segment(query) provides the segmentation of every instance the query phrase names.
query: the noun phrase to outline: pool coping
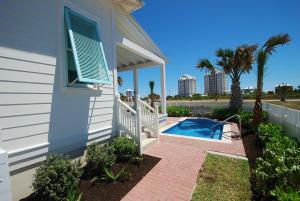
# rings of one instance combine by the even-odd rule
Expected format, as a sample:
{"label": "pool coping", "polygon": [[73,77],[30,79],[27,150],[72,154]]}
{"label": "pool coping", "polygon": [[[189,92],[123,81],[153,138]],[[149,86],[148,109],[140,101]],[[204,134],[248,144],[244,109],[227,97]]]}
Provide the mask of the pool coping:
{"label": "pool coping", "polygon": [[[162,135],[179,138],[191,139],[196,140],[206,141],[222,143],[232,143],[232,139],[233,133],[232,128],[232,124],[235,124],[230,122],[224,123],[222,135],[222,139],[221,140],[215,139],[202,138],[200,137],[186,136],[169,133],[162,133],[166,130],[170,128],[187,119],[202,119],[217,120],[215,119],[206,118],[190,117],[183,117],[175,121],[174,122],[160,128],[160,133],[158,134]],[[218,119],[217,121],[219,121]]]}

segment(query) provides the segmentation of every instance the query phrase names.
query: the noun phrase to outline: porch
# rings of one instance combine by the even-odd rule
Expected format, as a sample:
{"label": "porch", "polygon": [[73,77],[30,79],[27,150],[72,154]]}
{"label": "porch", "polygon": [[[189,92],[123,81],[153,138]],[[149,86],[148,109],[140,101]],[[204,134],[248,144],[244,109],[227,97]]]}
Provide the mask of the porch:
{"label": "porch", "polygon": [[[166,109],[166,66],[167,60],[147,34],[143,31],[134,19],[128,18],[126,22],[117,20],[117,26],[118,30],[116,34],[116,62],[117,70],[114,74],[114,84],[117,89],[118,85],[117,80],[118,72],[131,71],[133,75],[133,83],[134,107],[132,107],[120,100],[119,96],[116,97],[117,104],[118,128],[119,134],[125,134],[134,139],[138,143],[140,154],[153,144],[157,143],[159,139],[159,128],[165,124],[167,118]],[[160,113],[158,105],[154,107],[140,99],[139,82],[138,84],[139,76],[139,71],[151,67],[155,67],[160,69],[160,77],[161,83],[160,85],[161,91],[160,95],[161,109]],[[118,20],[125,20],[122,18]],[[128,26],[124,26],[125,23]]]}

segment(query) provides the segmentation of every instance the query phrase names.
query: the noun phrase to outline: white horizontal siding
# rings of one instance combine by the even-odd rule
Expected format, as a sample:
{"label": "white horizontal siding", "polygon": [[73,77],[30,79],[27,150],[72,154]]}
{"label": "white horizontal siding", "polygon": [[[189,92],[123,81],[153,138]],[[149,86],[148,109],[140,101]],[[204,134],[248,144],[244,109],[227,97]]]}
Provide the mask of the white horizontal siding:
{"label": "white horizontal siding", "polygon": [[35,124],[48,123],[50,122],[50,117],[49,113],[45,113],[45,114],[24,115],[20,116],[16,116],[6,117],[0,118],[0,125],[4,126],[1,128],[11,128],[16,127],[27,126]]}
{"label": "white horizontal siding", "polygon": [[31,137],[26,137],[13,140],[6,141],[2,143],[2,148],[8,151],[12,151],[14,150],[28,147],[43,143],[47,142],[48,140],[48,135],[47,133],[43,133],[45,134],[30,136]]}
{"label": "white horizontal siding", "polygon": [[0,69],[5,69],[19,71],[29,72],[34,73],[38,73],[54,75],[55,73],[55,65],[44,64],[32,62],[25,62],[21,60],[19,60],[8,58],[3,57],[1,58]]}
{"label": "white horizontal siding", "polygon": [[2,131],[2,137],[4,142],[9,141],[16,139],[18,139],[35,136],[40,135],[48,134],[49,128],[49,123],[47,122],[45,123],[40,123],[32,125],[26,126],[17,127],[11,128],[3,128]]}
{"label": "white horizontal siding", "polygon": [[41,94],[52,93],[53,91],[53,85],[51,84],[32,83],[16,82],[3,82],[2,80],[0,87],[1,94],[2,93],[34,93]]}
{"label": "white horizontal siding", "polygon": [[27,72],[8,70],[4,69],[0,69],[0,81],[19,82],[37,83],[42,84],[40,83],[49,84],[53,84],[54,78],[54,76],[52,75],[44,74],[40,74]]}
{"label": "white horizontal siding", "polygon": [[[68,152],[84,146],[91,141],[100,141],[108,139],[116,134],[115,129],[114,102],[114,85],[103,85],[100,90],[93,90],[85,88],[79,88],[65,87],[64,67],[60,61],[65,59],[60,57],[58,42],[60,37],[56,34],[62,30],[57,29],[59,19],[63,19],[63,6],[57,10],[63,1],[52,1],[42,2],[31,0],[27,2],[21,2],[17,4],[5,0],[5,6],[8,10],[0,13],[0,27],[10,26],[0,34],[0,125],[3,141],[1,145],[5,150],[9,151],[10,169],[13,171],[44,160],[47,154]],[[87,2],[83,1],[73,1],[77,4],[101,18],[102,37],[106,56],[110,71],[114,68],[112,53],[112,30],[110,26],[111,10],[106,8],[112,2],[92,0]],[[44,146],[47,142],[50,146]]]}
{"label": "white horizontal siding", "polygon": [[0,114],[0,118],[18,116],[22,116],[36,114],[41,114],[50,113],[51,111],[51,104],[21,104],[19,105],[0,105],[0,109],[1,113]]}
{"label": "white horizontal siding", "polygon": [[[52,94],[42,94],[44,95],[36,94],[4,94],[0,93],[0,105],[4,105],[23,104],[34,104],[47,103],[51,103],[52,101]],[[0,82],[1,85],[3,83],[1,82]]]}

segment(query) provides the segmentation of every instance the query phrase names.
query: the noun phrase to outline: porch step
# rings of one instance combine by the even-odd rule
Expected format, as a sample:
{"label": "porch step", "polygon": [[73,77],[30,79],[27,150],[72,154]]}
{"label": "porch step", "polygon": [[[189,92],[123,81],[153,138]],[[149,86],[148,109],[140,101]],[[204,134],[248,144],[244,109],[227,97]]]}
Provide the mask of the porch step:
{"label": "porch step", "polygon": [[142,148],[143,152],[149,148],[153,145],[157,143],[158,143],[158,138],[147,138],[143,140],[142,143]]}

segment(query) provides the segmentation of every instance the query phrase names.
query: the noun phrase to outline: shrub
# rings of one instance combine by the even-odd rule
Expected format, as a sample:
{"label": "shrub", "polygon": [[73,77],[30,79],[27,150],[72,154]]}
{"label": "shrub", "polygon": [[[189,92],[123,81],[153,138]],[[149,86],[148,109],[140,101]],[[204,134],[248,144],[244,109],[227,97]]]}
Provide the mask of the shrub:
{"label": "shrub", "polygon": [[238,115],[240,115],[242,123],[242,126],[246,128],[252,128],[252,124],[253,114],[252,112],[242,112]]}
{"label": "shrub", "polygon": [[122,137],[117,137],[113,140],[112,145],[113,146],[115,150],[115,154],[116,154],[119,160],[125,160],[129,159],[135,155],[137,154],[137,145],[133,142],[135,141],[124,136],[120,136]]}
{"label": "shrub", "polygon": [[191,109],[189,107],[185,106],[168,106],[167,108],[167,112],[169,117],[186,117],[191,116]]}
{"label": "shrub", "polygon": [[297,190],[290,187],[289,187],[286,189],[285,189],[282,187],[276,187],[275,190],[272,191],[271,194],[272,195],[277,198],[278,201],[299,201],[300,199],[300,191],[297,191]]}
{"label": "shrub", "polygon": [[79,184],[82,173],[81,166],[79,161],[75,162],[71,162],[71,161],[61,156],[50,156],[45,162],[42,166],[37,169],[35,174],[33,184],[32,184],[37,196],[41,200],[62,201],[66,201],[67,193],[69,189],[77,189]]}
{"label": "shrub", "polygon": [[104,173],[105,173],[104,177],[100,178],[99,177],[95,177],[90,181],[93,183],[101,179],[103,180],[112,181],[115,183],[117,182],[115,181],[123,181],[127,180],[130,175],[130,172],[125,167],[121,169],[118,173],[115,174],[110,170],[104,167]]}
{"label": "shrub", "polygon": [[232,110],[229,108],[217,108],[213,109],[213,110],[211,114],[211,117],[216,119],[223,120],[235,114],[237,114],[237,111]]}
{"label": "shrub", "polygon": [[272,139],[272,137],[280,135],[281,137],[282,130],[280,126],[274,124],[268,123],[266,124],[260,124],[257,131],[258,136],[260,140],[263,145],[263,146]]}
{"label": "shrub", "polygon": [[95,143],[90,145],[87,150],[86,161],[88,166],[94,169],[98,169],[100,170],[104,168],[105,167],[111,167],[114,163],[115,165],[116,158],[115,153],[114,155],[115,150],[113,146],[102,146],[98,144]]}
{"label": "shrub", "polygon": [[259,194],[264,197],[270,197],[272,191],[274,195],[276,186],[281,186],[281,189],[287,189],[291,188],[296,189],[300,186],[300,148],[295,140],[283,134],[280,127],[276,125],[268,123],[270,124],[261,124],[258,128],[258,134],[264,148],[263,153],[261,157],[257,159],[256,167],[254,171],[256,182],[256,189]]}

